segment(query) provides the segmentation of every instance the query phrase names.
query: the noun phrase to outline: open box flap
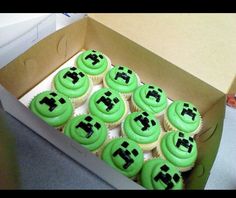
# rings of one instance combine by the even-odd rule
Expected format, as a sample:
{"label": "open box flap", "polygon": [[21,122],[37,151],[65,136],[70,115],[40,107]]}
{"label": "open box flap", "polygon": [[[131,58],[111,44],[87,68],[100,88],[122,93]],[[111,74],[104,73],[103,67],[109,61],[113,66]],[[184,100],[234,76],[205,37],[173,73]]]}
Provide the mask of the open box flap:
{"label": "open box flap", "polygon": [[226,94],[227,93],[232,92],[232,85],[236,84],[235,73],[236,75],[236,58],[235,54],[236,48],[236,14],[88,14],[89,17],[109,27],[163,58],[183,69]]}

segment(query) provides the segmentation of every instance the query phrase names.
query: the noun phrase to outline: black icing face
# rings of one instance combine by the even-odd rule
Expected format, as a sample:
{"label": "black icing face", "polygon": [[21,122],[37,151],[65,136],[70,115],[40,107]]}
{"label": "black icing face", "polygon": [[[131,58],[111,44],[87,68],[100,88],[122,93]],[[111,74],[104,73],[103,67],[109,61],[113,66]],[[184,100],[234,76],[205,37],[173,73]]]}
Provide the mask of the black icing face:
{"label": "black icing face", "polygon": [[100,64],[102,64],[104,62],[105,58],[103,54],[97,51],[93,50],[90,50],[86,51],[84,55],[84,59],[86,63],[87,64],[93,66]]}
{"label": "black icing face", "polygon": [[113,109],[116,104],[120,102],[120,99],[113,94],[111,93],[113,92],[107,91],[96,101],[97,104],[102,105],[104,106],[105,104],[105,111],[109,112],[109,111]]}
{"label": "black icing face", "polygon": [[142,126],[141,130],[144,131],[146,131],[149,127],[157,125],[156,124],[156,123],[152,118],[151,120],[148,116],[150,115],[146,112],[144,112],[140,113],[138,116],[137,115],[134,119],[135,122],[139,122]]}
{"label": "black icing face", "polygon": [[69,69],[70,70],[66,72],[63,76],[64,79],[68,79],[68,80],[72,81],[73,84],[76,84],[79,80],[79,79],[84,77],[85,76],[83,72],[79,72],[75,70],[78,70],[74,67],[73,67]]}
{"label": "black icing face", "polygon": [[46,93],[42,94],[44,95],[43,97],[39,102],[39,103],[41,106],[41,111],[46,113],[55,111],[57,108],[59,111],[62,105],[66,104],[66,100],[62,97],[56,93],[54,92],[49,92],[51,93]]}
{"label": "black icing face", "polygon": [[90,138],[93,134],[95,132],[93,131],[97,129],[98,131],[101,127],[101,124],[97,122],[89,115],[87,115],[84,119],[83,121],[79,122],[77,126],[76,127],[76,128],[80,128],[84,130],[87,133],[86,138]]}
{"label": "black icing face", "polygon": [[179,138],[177,140],[176,145],[175,143],[176,147],[181,148],[185,150],[187,151],[185,152],[191,153],[193,147],[194,139],[191,137],[185,135],[184,133],[180,132],[178,134]]}
{"label": "black icing face", "polygon": [[128,169],[134,162],[135,164],[135,159],[138,158],[139,154],[139,152],[137,148],[132,144],[127,141],[122,141],[121,144],[118,144],[114,145],[113,149],[114,151],[112,155],[113,158],[115,158],[116,164],[122,165],[123,169]]}
{"label": "black icing face", "polygon": [[125,83],[126,84],[128,84],[129,83],[131,78],[133,77],[132,74],[133,76],[133,71],[129,69],[126,67],[119,66],[119,67],[117,66],[115,70],[116,70],[114,79],[117,80],[119,80]]}
{"label": "black icing face", "polygon": [[168,190],[173,188],[175,184],[179,182],[180,178],[180,176],[176,173],[170,170],[171,168],[166,164],[164,164],[160,169],[162,170],[157,174],[153,178],[155,182],[157,182],[162,181],[166,186],[165,190]]}
{"label": "black icing face", "polygon": [[153,98],[157,101],[155,102],[160,102],[161,96],[163,91],[161,90],[163,89],[157,88],[157,89],[153,86],[148,86],[148,91],[146,95],[146,98]]}
{"label": "black icing face", "polygon": [[192,105],[188,103],[184,103],[182,108],[181,115],[181,116],[185,117],[183,118],[187,120],[186,121],[190,120],[194,121],[195,120],[198,113],[197,108]]}

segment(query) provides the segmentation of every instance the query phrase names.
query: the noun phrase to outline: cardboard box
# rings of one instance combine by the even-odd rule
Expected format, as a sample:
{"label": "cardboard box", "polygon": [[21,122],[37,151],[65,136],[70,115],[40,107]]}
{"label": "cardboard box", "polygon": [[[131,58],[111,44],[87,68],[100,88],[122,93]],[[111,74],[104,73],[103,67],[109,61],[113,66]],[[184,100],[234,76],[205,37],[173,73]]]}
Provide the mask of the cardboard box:
{"label": "cardboard box", "polygon": [[198,107],[202,115],[204,124],[202,132],[196,138],[199,150],[198,158],[195,166],[188,174],[185,180],[187,189],[203,189],[205,185],[217,153],[222,133],[224,117],[226,93],[236,90],[235,61],[235,54],[236,42],[234,37],[236,29],[234,21],[236,15],[224,14],[225,15],[208,14],[92,14],[52,34],[35,45],[23,54],[0,70],[0,99],[5,110],[75,160],[118,189],[142,189],[142,187],[114,170],[87,150],[48,125],[43,121],[34,115],[22,104],[17,100],[53,72],[74,55],[82,49],[98,49],[111,58],[113,64],[124,64],[135,70],[145,83],[153,83],[163,88],[172,100],[180,99],[190,101]]}

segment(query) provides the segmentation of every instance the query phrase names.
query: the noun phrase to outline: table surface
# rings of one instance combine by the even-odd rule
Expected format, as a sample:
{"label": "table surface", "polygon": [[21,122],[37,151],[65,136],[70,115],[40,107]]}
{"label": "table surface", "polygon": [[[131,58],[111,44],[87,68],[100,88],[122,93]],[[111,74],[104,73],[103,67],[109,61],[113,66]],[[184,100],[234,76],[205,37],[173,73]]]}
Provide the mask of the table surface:
{"label": "table surface", "polygon": [[[114,188],[107,183],[99,178],[94,174],[74,161],[66,155],[39,136],[35,134],[32,130],[28,128],[16,120],[11,116],[7,114],[6,119],[14,137],[16,138],[17,156],[19,165],[22,189],[110,189]],[[236,160],[236,146],[235,142],[236,138],[236,109],[226,107],[226,112],[223,133],[218,153],[205,189],[236,189],[236,167],[234,163]]]}

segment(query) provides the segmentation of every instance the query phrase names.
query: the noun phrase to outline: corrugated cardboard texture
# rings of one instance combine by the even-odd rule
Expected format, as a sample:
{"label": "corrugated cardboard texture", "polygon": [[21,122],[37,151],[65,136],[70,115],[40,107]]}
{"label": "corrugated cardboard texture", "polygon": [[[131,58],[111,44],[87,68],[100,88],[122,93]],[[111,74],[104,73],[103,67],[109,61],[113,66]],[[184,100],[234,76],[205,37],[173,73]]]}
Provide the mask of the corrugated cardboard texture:
{"label": "corrugated cardboard texture", "polygon": [[[14,60],[0,70],[0,83],[17,98],[21,96],[41,81],[58,67],[72,56],[77,52],[83,47],[85,38],[86,30],[86,19],[85,19],[72,24],[67,29],[58,31],[54,34],[44,39],[39,43],[35,45],[30,49],[28,50],[18,58]],[[82,28],[78,28],[79,25]],[[48,54],[45,56],[45,52]]]}
{"label": "corrugated cardboard texture", "polygon": [[165,90],[169,98],[173,100],[180,99],[190,101],[196,105],[200,110],[203,115],[211,106],[223,96],[223,93],[210,86],[184,71],[173,64],[158,56],[141,46],[126,38],[121,35],[116,33],[112,30],[107,28],[103,25],[97,22],[92,19],[88,19],[88,31],[86,36],[85,49],[93,48],[98,49],[108,55],[111,59],[113,64],[122,64],[126,65],[136,71],[141,78],[145,83],[153,83],[159,86]]}
{"label": "corrugated cardboard texture", "polygon": [[102,23],[153,52],[165,59],[213,86],[217,88],[224,93],[228,93],[236,73],[236,58],[235,54],[236,48],[236,14],[90,14],[89,16]]}

